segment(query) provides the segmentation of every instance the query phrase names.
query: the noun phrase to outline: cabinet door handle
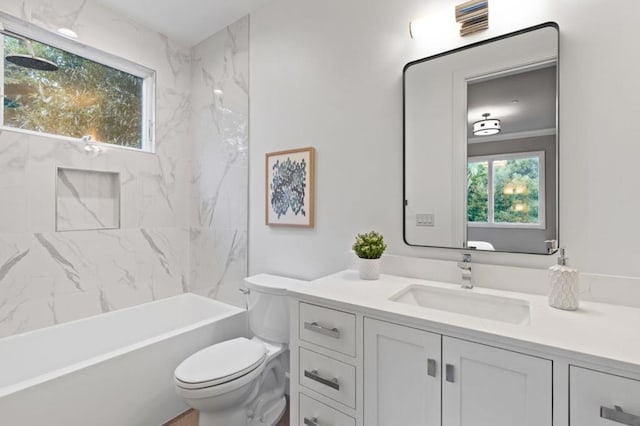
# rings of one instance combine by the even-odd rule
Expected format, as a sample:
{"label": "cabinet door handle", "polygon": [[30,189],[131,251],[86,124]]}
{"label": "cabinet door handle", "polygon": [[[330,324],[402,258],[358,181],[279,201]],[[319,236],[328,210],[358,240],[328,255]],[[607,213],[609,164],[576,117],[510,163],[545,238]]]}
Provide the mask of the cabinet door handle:
{"label": "cabinet door handle", "polygon": [[454,365],[450,364],[446,364],[446,369],[445,367],[446,373],[446,381],[452,383],[456,382],[455,381],[455,372]]}
{"label": "cabinet door handle", "polygon": [[436,377],[437,371],[437,363],[435,359],[428,359],[427,362],[427,372],[428,376],[435,377]]}
{"label": "cabinet door handle", "polygon": [[304,417],[304,425],[309,426],[321,426],[319,422],[318,424],[318,418],[316,417],[310,418]]}
{"label": "cabinet door handle", "polygon": [[321,325],[316,322],[304,322],[304,328],[311,331],[327,336],[335,338],[340,338],[340,331],[336,328],[331,328],[325,327]]}
{"label": "cabinet door handle", "polygon": [[304,370],[304,376],[310,379],[327,386],[332,388],[336,390],[340,390],[339,382],[337,378],[330,379],[323,377],[319,375],[317,370]]}
{"label": "cabinet door handle", "polygon": [[616,405],[613,409],[608,407],[600,406],[600,417],[611,421],[630,426],[640,426],[640,416],[632,415],[634,414],[625,413],[621,407]]}

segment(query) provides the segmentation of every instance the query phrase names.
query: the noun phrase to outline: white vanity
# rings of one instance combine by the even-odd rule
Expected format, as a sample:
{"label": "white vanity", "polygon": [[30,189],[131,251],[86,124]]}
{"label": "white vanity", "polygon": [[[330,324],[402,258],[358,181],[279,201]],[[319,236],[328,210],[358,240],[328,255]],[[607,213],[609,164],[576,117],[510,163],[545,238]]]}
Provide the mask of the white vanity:
{"label": "white vanity", "polygon": [[356,271],[344,271],[291,291],[291,424],[314,426],[594,426],[640,425],[640,309],[586,302],[578,312],[558,311],[547,306],[547,297],[479,288],[462,290],[459,285],[386,275],[374,282],[359,280]]}

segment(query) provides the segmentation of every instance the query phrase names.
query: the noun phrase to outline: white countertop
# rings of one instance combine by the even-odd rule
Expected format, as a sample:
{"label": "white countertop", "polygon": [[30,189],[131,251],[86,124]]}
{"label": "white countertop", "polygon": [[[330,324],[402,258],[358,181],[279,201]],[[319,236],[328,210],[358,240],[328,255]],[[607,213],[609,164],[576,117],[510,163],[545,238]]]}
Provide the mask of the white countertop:
{"label": "white countertop", "polygon": [[[471,290],[462,290],[459,284],[454,284],[388,275],[382,275],[378,281],[360,281],[357,271],[347,270],[317,280],[306,285],[288,289],[292,296],[319,303],[323,303],[416,326],[422,326],[445,334],[449,331],[464,336],[493,340],[500,343],[530,347],[531,344],[544,346],[539,350],[554,350],[563,356],[576,357],[590,362],[611,361],[623,364],[615,366],[636,371],[640,368],[640,309],[628,307],[588,302],[582,302],[578,311],[563,311],[549,307],[547,297],[535,295],[482,288],[477,287]],[[523,325],[516,325],[387,300],[410,284],[416,284],[521,299],[530,303],[530,321]]]}

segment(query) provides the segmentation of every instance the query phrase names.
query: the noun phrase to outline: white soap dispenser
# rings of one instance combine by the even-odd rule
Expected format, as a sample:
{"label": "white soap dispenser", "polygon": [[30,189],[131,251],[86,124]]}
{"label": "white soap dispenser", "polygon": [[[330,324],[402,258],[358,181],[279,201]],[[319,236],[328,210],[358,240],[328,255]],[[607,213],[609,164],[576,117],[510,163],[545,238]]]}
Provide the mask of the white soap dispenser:
{"label": "white soap dispenser", "polygon": [[577,310],[579,306],[579,273],[577,269],[567,266],[567,259],[565,256],[565,249],[561,248],[557,264],[549,268],[550,287],[549,300],[549,305],[555,308],[565,310]]}

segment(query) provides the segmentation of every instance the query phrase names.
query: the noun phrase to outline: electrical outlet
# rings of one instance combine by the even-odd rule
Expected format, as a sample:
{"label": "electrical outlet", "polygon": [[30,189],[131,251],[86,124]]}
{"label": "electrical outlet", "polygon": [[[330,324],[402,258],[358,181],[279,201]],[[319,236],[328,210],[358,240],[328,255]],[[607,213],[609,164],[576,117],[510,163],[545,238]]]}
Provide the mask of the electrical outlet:
{"label": "electrical outlet", "polygon": [[433,214],[416,214],[416,226],[429,226],[433,227],[434,225],[435,219],[435,215]]}

